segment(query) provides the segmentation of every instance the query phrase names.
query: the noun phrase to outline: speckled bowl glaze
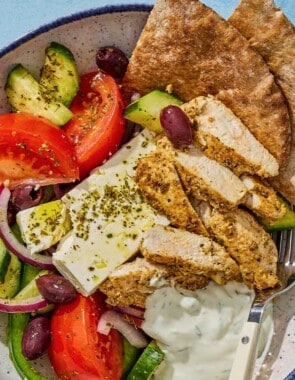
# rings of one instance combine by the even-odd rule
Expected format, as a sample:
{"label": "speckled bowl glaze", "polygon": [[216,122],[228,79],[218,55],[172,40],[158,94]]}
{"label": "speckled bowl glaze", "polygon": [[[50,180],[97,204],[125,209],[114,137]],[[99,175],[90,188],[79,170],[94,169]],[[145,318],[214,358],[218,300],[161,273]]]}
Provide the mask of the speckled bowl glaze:
{"label": "speckled bowl glaze", "polygon": [[[45,47],[52,41],[57,41],[69,47],[76,58],[80,73],[84,73],[95,69],[95,53],[98,47],[111,44],[119,47],[128,54],[131,53],[148,15],[151,6],[140,4],[110,6],[91,10],[60,19],[51,24],[43,26],[0,51],[0,113],[6,112],[8,109],[4,92],[4,85],[7,74],[12,66],[17,63],[21,63],[37,76],[43,62]],[[286,294],[275,300],[273,309],[274,321],[273,333],[268,340],[268,344],[262,356],[257,362],[256,379],[283,380],[295,367],[294,357],[295,347],[295,287]],[[8,350],[6,344],[6,315],[0,313],[0,380],[16,380],[20,378],[13,366],[8,356]],[[55,377],[45,356],[34,364],[43,372],[45,376]],[[208,0],[208,5],[214,6],[212,0]],[[222,8],[216,10],[218,11],[226,7],[223,2]]]}

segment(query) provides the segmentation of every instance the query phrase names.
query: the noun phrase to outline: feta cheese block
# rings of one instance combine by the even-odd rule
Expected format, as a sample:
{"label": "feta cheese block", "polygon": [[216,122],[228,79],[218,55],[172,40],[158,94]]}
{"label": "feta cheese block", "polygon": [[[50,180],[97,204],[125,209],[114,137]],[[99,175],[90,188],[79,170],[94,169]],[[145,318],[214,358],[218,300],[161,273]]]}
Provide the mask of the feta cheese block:
{"label": "feta cheese block", "polygon": [[70,230],[71,226],[70,219],[65,204],[60,200],[56,200],[23,210],[17,213],[16,217],[16,221],[19,226],[22,238],[28,249],[32,254],[43,251],[55,244]]}
{"label": "feta cheese block", "polygon": [[75,285],[82,294],[87,296],[95,292],[102,281],[104,281],[113,269],[127,260],[137,252],[144,233],[155,224],[168,225],[169,221],[166,217],[156,214],[150,206],[143,201],[138,191],[138,187],[134,179],[135,171],[138,159],[145,156],[156,149],[153,139],[154,135],[145,129],[118,151],[113,157],[67,194],[62,199],[69,212],[72,224],[72,229],[60,242],[55,253],[53,253],[53,261],[58,270]]}

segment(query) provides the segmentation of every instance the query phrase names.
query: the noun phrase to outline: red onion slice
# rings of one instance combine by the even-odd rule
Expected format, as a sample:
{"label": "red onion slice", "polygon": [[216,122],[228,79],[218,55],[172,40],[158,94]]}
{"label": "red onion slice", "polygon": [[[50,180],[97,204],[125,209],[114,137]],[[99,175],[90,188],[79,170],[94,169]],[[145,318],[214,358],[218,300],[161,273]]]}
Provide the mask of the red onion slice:
{"label": "red onion slice", "polygon": [[8,223],[8,219],[7,215],[8,205],[10,197],[10,191],[6,186],[1,186],[0,189],[0,236],[3,240],[6,246],[9,250],[23,261],[29,264],[45,269],[56,269],[52,263],[52,257],[40,254],[33,254],[23,245],[18,241],[12,232]]}
{"label": "red onion slice", "polygon": [[41,309],[47,306],[48,302],[40,295],[37,296],[32,298],[29,298],[24,300],[10,299],[6,299],[0,298],[0,312],[13,313],[27,313],[36,311]]}
{"label": "red onion slice", "polygon": [[97,330],[100,334],[108,335],[112,327],[117,330],[128,340],[130,344],[137,348],[143,348],[147,346],[148,342],[143,332],[138,329],[134,326],[130,324],[125,320],[121,314],[113,310],[109,310],[104,313],[101,317],[98,323]]}
{"label": "red onion slice", "polygon": [[144,319],[144,309],[142,309],[135,307],[129,307],[131,306],[125,307],[119,306],[115,308],[119,311],[119,312],[142,319]]}

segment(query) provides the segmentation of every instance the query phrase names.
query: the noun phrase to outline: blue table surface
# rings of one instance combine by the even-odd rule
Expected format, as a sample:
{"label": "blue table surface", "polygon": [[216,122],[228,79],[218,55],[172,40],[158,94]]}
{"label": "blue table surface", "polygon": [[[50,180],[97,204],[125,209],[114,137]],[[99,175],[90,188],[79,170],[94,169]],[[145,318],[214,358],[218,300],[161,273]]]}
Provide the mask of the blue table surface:
{"label": "blue table surface", "polygon": [[[0,31],[0,48],[4,48],[14,41],[22,37],[28,33],[41,26],[50,23],[56,19],[83,11],[97,8],[101,6],[125,4],[147,4],[152,5],[155,0],[0,0],[0,12],[1,16]],[[225,17],[228,17],[239,0],[203,0],[203,2],[212,7]],[[291,20],[295,24],[295,0],[276,0],[276,4],[281,7]]]}

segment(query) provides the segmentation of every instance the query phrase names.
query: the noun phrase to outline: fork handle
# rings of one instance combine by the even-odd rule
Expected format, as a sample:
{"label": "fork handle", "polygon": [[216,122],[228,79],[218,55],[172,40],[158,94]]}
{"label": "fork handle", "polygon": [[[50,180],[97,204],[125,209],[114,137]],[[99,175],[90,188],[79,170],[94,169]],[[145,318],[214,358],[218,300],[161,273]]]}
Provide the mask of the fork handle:
{"label": "fork handle", "polygon": [[260,324],[256,322],[251,321],[247,321],[244,325],[242,329],[241,336],[238,345],[230,375],[228,380],[251,380],[253,375],[254,367],[254,363],[256,358],[260,329]]}

